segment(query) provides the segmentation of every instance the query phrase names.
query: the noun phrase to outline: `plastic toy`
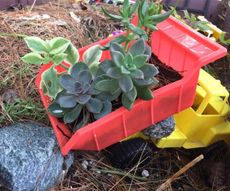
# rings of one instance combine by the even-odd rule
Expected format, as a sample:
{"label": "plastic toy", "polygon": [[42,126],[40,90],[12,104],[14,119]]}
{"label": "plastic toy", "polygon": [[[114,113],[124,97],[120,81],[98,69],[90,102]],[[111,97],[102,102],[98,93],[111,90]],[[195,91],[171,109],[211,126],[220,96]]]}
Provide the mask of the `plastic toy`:
{"label": "plastic toy", "polygon": [[[192,105],[195,95],[195,91],[198,79],[199,71],[201,67],[226,55],[226,49],[220,45],[205,37],[180,22],[171,16],[170,18],[158,25],[158,31],[152,33],[151,44],[153,52],[158,58],[162,62],[171,67],[182,75],[182,79],[158,89],[154,92],[155,98],[150,101],[137,100],[134,105],[133,109],[129,111],[123,107],[120,108],[106,116],[80,129],[74,134],[71,133],[66,125],[62,123],[56,118],[48,114],[50,120],[57,138],[60,147],[63,155],[67,155],[70,150],[101,150],[128,137],[129,136],[144,129],[149,126],[164,119],[189,107]],[[43,66],[36,79],[36,84],[39,90],[45,108],[47,108],[50,100],[45,96],[40,88],[41,75],[50,66],[49,64]],[[107,44],[112,39],[109,38],[97,43],[103,45]],[[110,57],[110,55],[105,51],[102,56],[102,60]],[[79,49],[79,52],[81,56],[89,46]]]}
{"label": "plastic toy", "polygon": [[158,148],[177,148],[182,147],[189,149],[208,146],[218,141],[224,141],[230,145],[230,121],[227,120],[230,111],[230,107],[228,103],[229,94],[225,87],[221,85],[220,81],[215,79],[203,70],[201,68],[197,87],[195,100],[193,106],[179,113],[174,115],[174,118],[176,123],[175,130],[167,137],[159,139],[152,139],[141,132],[134,134],[123,141],[108,148],[108,157],[113,165],[114,166],[123,169],[132,167],[141,157],[146,163],[152,158],[151,148],[149,144],[152,141]]}

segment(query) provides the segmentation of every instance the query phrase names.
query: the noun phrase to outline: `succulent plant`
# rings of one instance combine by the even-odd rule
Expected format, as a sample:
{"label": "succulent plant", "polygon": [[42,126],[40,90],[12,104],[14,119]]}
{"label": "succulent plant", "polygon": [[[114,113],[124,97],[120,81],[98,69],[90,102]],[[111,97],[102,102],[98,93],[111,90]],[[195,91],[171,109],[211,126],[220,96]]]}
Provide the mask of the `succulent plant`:
{"label": "succulent plant", "polygon": [[158,83],[158,82],[155,76],[158,72],[157,68],[152,64],[147,63],[148,60],[151,54],[151,50],[149,46],[145,44],[144,39],[140,39],[133,43],[130,47],[126,53],[122,45],[116,43],[112,43],[110,46],[111,60],[106,60],[100,64],[100,70],[104,72],[104,78],[96,82],[95,88],[98,90],[107,92],[113,95],[114,94],[120,92],[122,95],[122,103],[127,109],[131,109],[135,100],[137,96],[142,99],[148,100],[153,98],[151,88]]}
{"label": "succulent plant", "polygon": [[101,92],[95,89],[94,86],[95,85],[92,73],[90,71],[88,66],[84,62],[79,62],[72,67],[69,74],[63,74],[60,78],[60,84],[63,89],[56,97],[52,104],[50,105],[48,109],[51,114],[57,117],[62,117],[65,123],[70,123],[76,120],[80,115],[83,111],[83,116],[82,120],[88,120],[89,123],[89,117],[84,117],[87,116],[93,115],[94,119],[98,119],[102,117],[111,112],[112,106],[110,101],[106,98],[102,99],[100,96]]}

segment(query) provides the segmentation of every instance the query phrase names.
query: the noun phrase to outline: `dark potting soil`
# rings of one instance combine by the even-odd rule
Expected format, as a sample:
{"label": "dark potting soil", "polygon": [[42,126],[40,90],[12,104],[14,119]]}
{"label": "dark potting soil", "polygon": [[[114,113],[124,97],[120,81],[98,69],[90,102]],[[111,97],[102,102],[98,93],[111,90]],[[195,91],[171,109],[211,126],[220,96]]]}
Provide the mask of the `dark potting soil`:
{"label": "dark potting soil", "polygon": [[[149,63],[154,64],[157,68],[159,71],[159,72],[156,76],[156,77],[159,82],[154,88],[153,86],[153,90],[155,90],[167,85],[176,81],[180,80],[182,77],[180,74],[171,67],[168,66],[162,63],[156,56],[152,54],[151,59],[150,57]],[[80,121],[82,121],[83,116],[83,112],[81,112],[79,119],[79,120],[67,125],[69,128],[73,133],[80,128],[76,128]],[[114,111],[122,106],[121,100],[121,96],[119,96],[119,98],[113,101],[112,104],[112,111]],[[89,117],[88,119],[89,123],[93,122],[95,121],[93,117],[94,116],[87,116]]]}

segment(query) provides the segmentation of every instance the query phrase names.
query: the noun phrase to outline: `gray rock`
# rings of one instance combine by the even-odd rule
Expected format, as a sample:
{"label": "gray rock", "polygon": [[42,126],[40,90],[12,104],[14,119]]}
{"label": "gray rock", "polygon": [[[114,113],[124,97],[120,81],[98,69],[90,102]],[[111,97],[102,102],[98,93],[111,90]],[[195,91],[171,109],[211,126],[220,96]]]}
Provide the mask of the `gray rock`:
{"label": "gray rock", "polygon": [[158,139],[169,136],[174,130],[175,125],[175,121],[173,117],[174,116],[171,116],[166,119],[159,122],[147,128],[148,129],[143,130],[143,132],[146,136],[150,136],[151,138]]}
{"label": "gray rock", "polygon": [[61,180],[68,169],[73,162],[73,155],[72,153],[67,157],[64,158],[61,154],[59,149],[54,135],[52,129],[43,125],[30,122],[25,123],[19,123],[0,128],[0,190],[5,190],[3,189],[18,191],[31,191],[33,190],[44,191],[54,186]]}

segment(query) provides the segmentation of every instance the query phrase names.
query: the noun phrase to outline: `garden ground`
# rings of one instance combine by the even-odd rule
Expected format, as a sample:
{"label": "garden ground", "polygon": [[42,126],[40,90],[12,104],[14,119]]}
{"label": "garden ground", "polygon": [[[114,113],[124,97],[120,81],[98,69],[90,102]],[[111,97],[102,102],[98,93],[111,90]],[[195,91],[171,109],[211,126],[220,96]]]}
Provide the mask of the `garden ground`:
{"label": "garden ground", "polygon": [[[120,28],[120,24],[108,20],[100,11],[100,6],[86,4],[81,2],[75,3],[64,1],[53,1],[45,5],[23,8],[25,9],[6,12],[0,12],[0,112],[0,126],[19,121],[31,120],[40,122],[49,125],[46,113],[41,103],[40,98],[34,84],[34,80],[38,71],[40,66],[24,64],[19,58],[29,51],[28,50],[23,40],[24,35],[37,36],[44,39],[48,39],[59,36],[65,37],[71,40],[74,45],[78,48],[107,37],[113,31]],[[111,167],[104,155],[100,152],[75,152],[76,159],[68,174],[62,182],[55,190],[138,190],[154,190],[171,176],[204,150],[195,150],[191,151],[179,149],[169,149],[159,150],[153,147],[153,153],[154,157],[149,168],[150,177],[146,178],[142,177],[135,168],[128,172],[120,171]],[[224,147],[220,152],[218,149],[218,155],[213,155],[208,162],[202,162],[192,168],[175,182],[169,190],[215,190],[220,189],[221,179],[224,175],[220,173],[223,162],[218,156],[223,156],[227,149]],[[214,171],[219,172],[221,175],[216,174],[216,179],[212,183],[209,188],[205,182],[205,175],[204,168],[210,168],[211,165],[214,169]],[[230,69],[228,64],[228,67],[220,67],[212,68],[214,72],[217,71],[217,75],[224,72],[228,74]],[[103,4],[106,8],[113,12],[118,12],[114,6]],[[89,164],[86,170],[83,164],[86,160]],[[218,147],[209,152],[216,153]]]}

